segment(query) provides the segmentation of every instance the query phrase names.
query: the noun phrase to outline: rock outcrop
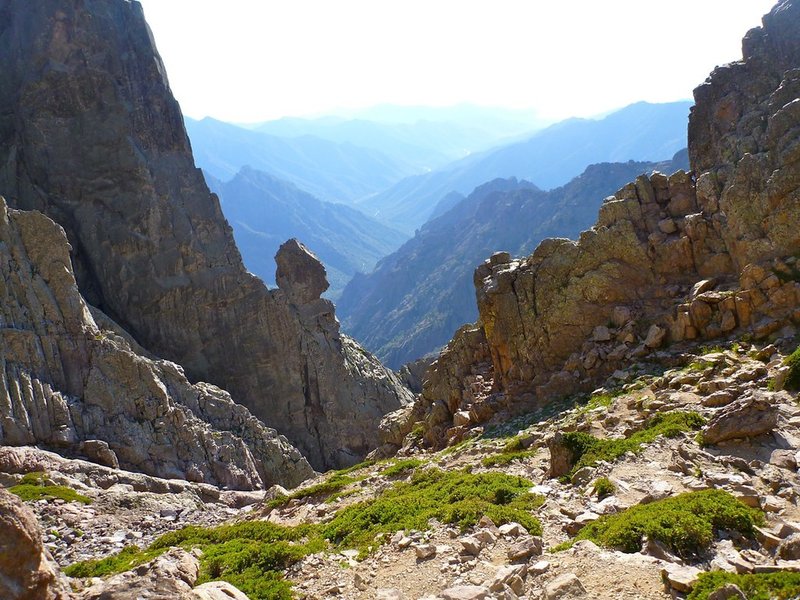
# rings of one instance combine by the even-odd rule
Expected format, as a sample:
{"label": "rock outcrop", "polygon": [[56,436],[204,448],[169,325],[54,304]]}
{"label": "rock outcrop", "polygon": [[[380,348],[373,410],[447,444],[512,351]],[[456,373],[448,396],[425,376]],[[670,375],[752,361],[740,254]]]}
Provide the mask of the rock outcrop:
{"label": "rock outcrop", "polygon": [[36,518],[33,513],[14,496],[0,488],[0,596],[6,600],[68,600],[72,597],[69,586],[43,545],[41,532]]}
{"label": "rock outcrop", "polygon": [[279,482],[293,486],[314,474],[308,463],[286,439],[266,427],[244,407],[234,403],[226,392],[207,383],[190,384],[179,365],[138,355],[122,335],[117,334],[107,318],[100,325],[81,296],[72,271],[67,240],[63,229],[41,213],[8,209],[0,197],[0,373],[0,445],[44,445],[81,454],[103,464],[131,469],[162,477],[189,479],[246,490]]}
{"label": "rock outcrop", "polygon": [[[792,333],[800,322],[800,274],[797,261],[800,250],[800,42],[800,5],[784,0],[744,39],[744,60],[718,68],[696,91],[689,129],[689,149],[693,171],[641,176],[602,203],[596,225],[577,240],[547,239],[527,258],[518,262],[501,253],[480,266],[475,274],[480,329],[491,357],[490,390],[480,402],[491,409],[479,414],[470,409],[471,421],[456,426],[456,415],[474,402],[472,389],[450,376],[473,369],[486,358],[463,364],[465,336],[477,336],[462,329],[431,368],[422,396],[411,415],[425,424],[427,441],[435,446],[458,439],[468,427],[487,420],[500,409],[519,412],[596,385],[629,362],[655,354],[663,344],[747,334],[759,340],[783,330]],[[413,423],[406,423],[400,430],[410,431]]]}
{"label": "rock outcrop", "polygon": [[564,186],[546,192],[525,181],[498,179],[480,186],[443,215],[424,224],[409,241],[393,253],[383,258],[371,274],[354,276],[336,303],[345,329],[391,367],[396,368],[421,356],[439,351],[453,335],[457,328],[476,319],[479,313],[472,297],[474,268],[494,249],[508,250],[513,256],[526,256],[545,238],[557,235],[567,237],[576,236],[594,223],[602,199],[639,174],[658,168],[667,171],[688,165],[684,151],[672,161],[661,163],[635,162],[594,164]]}
{"label": "rock outcrop", "polygon": [[[0,7],[0,70],[4,78],[0,93],[0,191],[15,208],[41,210],[67,230],[78,286],[84,297],[121,326],[152,354],[180,363],[192,381],[209,381],[226,389],[257,416],[289,437],[318,469],[357,463],[376,442],[380,416],[411,400],[394,375],[340,334],[331,313],[324,328],[315,330],[318,319],[302,319],[303,301],[280,290],[269,292],[261,281],[246,272],[216,197],[210,194],[200,171],[195,168],[178,104],[174,99],[140,4],[124,0],[44,1],[2,0]],[[89,382],[101,395],[106,372],[98,369],[98,379]]]}

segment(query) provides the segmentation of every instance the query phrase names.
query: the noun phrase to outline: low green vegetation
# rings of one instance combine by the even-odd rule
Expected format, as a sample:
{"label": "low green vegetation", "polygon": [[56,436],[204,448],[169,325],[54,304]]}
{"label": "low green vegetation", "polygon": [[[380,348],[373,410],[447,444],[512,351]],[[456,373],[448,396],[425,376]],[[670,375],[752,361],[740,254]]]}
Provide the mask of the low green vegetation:
{"label": "low green vegetation", "polygon": [[521,450],[523,451],[509,452],[503,452],[485,457],[481,460],[481,464],[486,467],[502,466],[518,460],[523,460],[536,454],[536,450]]}
{"label": "low green vegetation", "polygon": [[721,571],[713,571],[701,574],[691,593],[687,596],[687,600],[707,600],[710,594],[724,585],[729,583],[737,585],[749,600],[786,600],[800,597],[800,573],[785,572],[750,574],[734,574]]}
{"label": "low green vegetation", "polygon": [[697,492],[690,492],[647,504],[637,505],[617,514],[604,516],[583,528],[574,539],[558,548],[564,549],[576,541],[586,539],[605,547],[614,548],[631,553],[639,551],[645,537],[662,542],[673,552],[683,558],[695,557],[710,546],[717,530],[737,531],[745,537],[753,538],[756,526],[763,523],[763,513],[747,506],[728,493],[720,490],[705,490]]}
{"label": "low green vegetation", "polygon": [[536,454],[536,449],[527,449],[523,441],[523,436],[518,435],[510,439],[502,448],[499,453],[485,457],[481,460],[481,464],[486,467],[491,467],[501,465],[505,465],[517,460],[523,460]]}
{"label": "low green vegetation", "polygon": [[564,434],[564,442],[570,450],[574,462],[569,477],[582,467],[591,466],[601,461],[613,462],[627,452],[639,453],[645,445],[652,443],[658,436],[676,437],[683,432],[699,429],[705,422],[704,418],[696,412],[682,412],[676,411],[656,415],[645,424],[644,428],[623,439],[600,439],[583,432],[569,432]]}
{"label": "low green vegetation", "polygon": [[[163,535],[146,549],[127,547],[117,554],[103,559],[78,563],[64,570],[71,577],[99,577],[127,571],[155,558],[173,546],[201,550],[199,583],[221,579],[230,582],[254,600],[291,599],[291,584],[283,579],[281,571],[306,556],[330,548],[359,548],[364,555],[384,537],[400,530],[425,530],[431,518],[458,525],[462,530],[477,523],[484,514],[497,523],[518,522],[534,534],[541,534],[541,525],[530,511],[541,505],[543,499],[528,492],[533,483],[529,480],[500,473],[472,474],[465,470],[447,472],[433,468],[415,471],[410,482],[399,482],[375,498],[352,505],[339,511],[332,520],[325,524],[285,527],[262,521],[246,522],[212,528],[191,526]],[[334,477],[348,477],[337,473]]]}
{"label": "low green vegetation", "polygon": [[77,502],[85,504],[92,504],[92,499],[75,491],[67,486],[53,485],[49,480],[46,473],[42,472],[34,472],[24,475],[20,483],[9,488],[8,491],[14,494],[24,501],[35,501],[43,499],[59,499],[69,502]]}
{"label": "low green vegetation", "polygon": [[798,347],[792,354],[787,357],[784,362],[789,368],[784,385],[787,390],[796,391],[800,390],[800,347]]}
{"label": "low green vegetation", "polygon": [[296,491],[289,495],[276,498],[266,503],[266,507],[269,509],[281,507],[293,499],[300,499],[314,497],[329,499],[336,495],[340,497],[344,488],[353,483],[360,481],[360,479],[347,475],[346,472],[353,472],[346,470],[343,472],[338,472],[321,482]]}
{"label": "low green vegetation", "polygon": [[394,462],[382,471],[382,475],[386,477],[393,477],[405,474],[419,467],[424,464],[423,460],[411,458],[409,459],[405,459]]}
{"label": "low green vegetation", "polygon": [[543,499],[528,492],[533,483],[527,479],[499,473],[474,474],[464,471],[443,471],[433,467],[415,472],[410,481],[398,483],[374,499],[358,503],[342,510],[323,529],[322,534],[336,546],[358,548],[365,554],[382,534],[389,534],[401,530],[427,530],[429,519],[434,518],[442,522],[456,524],[463,530],[477,523],[484,514],[498,524],[514,521],[521,524],[534,534],[541,533],[541,523],[528,512],[541,505]]}
{"label": "low green vegetation", "polygon": [[593,485],[593,492],[600,498],[602,498],[613,494],[616,490],[616,486],[611,480],[606,477],[603,477],[596,479]]}
{"label": "low green vegetation", "polygon": [[128,570],[155,558],[171,547],[176,546],[186,549],[198,548],[202,551],[198,584],[216,580],[225,580],[237,587],[254,600],[292,599],[290,583],[283,579],[281,571],[309,554],[325,549],[325,543],[313,526],[284,527],[263,521],[259,521],[209,528],[191,526],[163,535],[144,551],[131,546],[115,555],[101,560],[78,563],[65,569],[65,573],[73,577],[86,577],[103,576]]}

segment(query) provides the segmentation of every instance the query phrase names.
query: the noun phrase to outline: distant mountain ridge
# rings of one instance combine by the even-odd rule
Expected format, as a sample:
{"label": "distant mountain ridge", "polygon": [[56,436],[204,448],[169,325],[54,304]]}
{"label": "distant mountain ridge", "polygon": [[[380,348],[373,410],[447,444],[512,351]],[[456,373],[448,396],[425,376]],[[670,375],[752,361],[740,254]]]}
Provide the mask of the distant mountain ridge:
{"label": "distant mountain ridge", "polygon": [[472,279],[474,268],[493,252],[505,250],[516,256],[527,254],[545,237],[573,237],[593,224],[603,199],[640,174],[655,169],[671,172],[687,166],[688,158],[684,150],[672,160],[662,163],[643,162],[607,163],[592,165],[565,186],[546,192],[526,181],[498,179],[478,187],[466,198],[437,218],[428,222],[396,252],[380,261],[372,274],[357,274],[345,289],[336,305],[344,328],[393,369],[431,352],[447,342],[457,328],[477,318]]}
{"label": "distant mountain ridge", "polygon": [[406,176],[419,171],[417,167],[397,161],[376,150],[365,148],[349,143],[338,143],[312,136],[285,138],[246,129],[209,118],[198,121],[185,117],[185,123],[197,165],[217,179],[225,181],[235,176],[242,167],[248,166],[292,183],[301,189],[325,201],[350,203],[384,189]]}
{"label": "distant mountain ridge", "polygon": [[515,177],[529,181],[546,190],[565,184],[582,172],[588,164],[632,160],[659,161],[686,146],[686,127],[691,102],[683,101],[663,104],[636,103],[613,113],[600,120],[572,119],[553,125],[533,135],[529,139],[470,156],[437,171],[405,178],[386,190],[364,200],[359,206],[364,212],[410,235],[428,219],[441,199],[453,192],[466,194],[484,182],[499,178]]}
{"label": "distant mountain ridge", "polygon": [[282,243],[291,238],[300,239],[316,254],[325,265],[331,287],[327,295],[334,300],[357,271],[370,271],[379,259],[397,249],[406,238],[400,233],[345,205],[324,202],[299,189],[294,185],[252,168],[244,166],[231,181],[225,182],[206,176],[210,189],[219,195],[222,210],[233,229],[234,237],[246,267],[271,287],[275,285],[275,254]]}

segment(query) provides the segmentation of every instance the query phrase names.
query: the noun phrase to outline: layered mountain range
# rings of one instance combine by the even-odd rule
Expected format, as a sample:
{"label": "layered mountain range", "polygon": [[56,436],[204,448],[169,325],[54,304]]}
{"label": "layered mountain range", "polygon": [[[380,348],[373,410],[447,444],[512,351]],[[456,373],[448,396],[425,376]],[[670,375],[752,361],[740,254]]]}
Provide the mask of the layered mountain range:
{"label": "layered mountain range", "polygon": [[[0,91],[0,189],[11,207],[42,212],[64,229],[71,248],[70,259],[81,296],[153,355],[180,363],[190,381],[208,381],[224,388],[257,417],[286,435],[318,469],[357,463],[375,444],[378,422],[385,411],[402,406],[411,397],[394,375],[340,332],[331,304],[318,296],[327,286],[316,259],[302,247],[290,246],[278,257],[285,274],[281,289],[270,291],[244,268],[229,227],[194,162],[179,108],[171,93],[165,72],[139,4],[122,0],[72,2],[6,0],[0,4],[0,66],[5,84]],[[27,374],[77,402],[89,403],[80,378],[59,375],[60,355],[40,347],[32,337],[30,352],[12,353],[13,344],[3,343],[6,388],[22,386]],[[105,440],[115,453],[134,445],[140,453],[172,441],[155,424],[144,439],[107,435]],[[138,403],[151,404],[170,390],[156,384],[152,391],[137,396]],[[30,330],[8,314],[6,336]],[[36,396],[40,412],[57,410],[47,394]],[[45,298],[56,283],[45,277],[40,286]],[[35,367],[41,354],[50,360],[48,372]],[[35,441],[50,443],[49,437],[34,430]],[[73,341],[57,335],[64,352]],[[100,412],[98,422],[113,420],[112,415]],[[152,419],[163,419],[163,411],[154,409]],[[96,429],[81,436],[101,436]],[[304,270],[314,282],[304,282]],[[15,411],[12,420],[25,419]]]}
{"label": "layered mountain range", "polygon": [[592,163],[630,161],[658,161],[667,159],[686,146],[685,128],[690,102],[651,104],[642,102],[624,108],[598,120],[572,119],[553,125],[519,141],[503,145],[488,151],[476,153],[431,172],[407,177],[385,190],[364,199],[357,206],[366,213],[410,235],[430,218],[441,199],[452,193],[469,194],[475,187],[497,178],[515,177],[530,181],[545,190],[565,185]]}

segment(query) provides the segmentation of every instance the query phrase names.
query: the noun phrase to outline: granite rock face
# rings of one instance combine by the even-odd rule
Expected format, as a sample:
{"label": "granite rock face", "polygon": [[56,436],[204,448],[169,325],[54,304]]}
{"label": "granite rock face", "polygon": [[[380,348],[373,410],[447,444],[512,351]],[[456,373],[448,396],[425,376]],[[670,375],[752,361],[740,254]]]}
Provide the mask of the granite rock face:
{"label": "granite rock face", "polygon": [[68,600],[73,597],[67,582],[43,545],[41,532],[35,515],[16,497],[0,488],[0,596],[6,600]]}
{"label": "granite rock face", "polygon": [[72,270],[67,241],[63,229],[41,213],[8,209],[0,198],[0,363],[3,377],[0,386],[0,445],[44,445],[82,454],[102,464],[136,470],[161,477],[189,479],[240,489],[250,489],[279,482],[294,486],[314,474],[307,462],[287,440],[262,424],[246,408],[233,402],[226,392],[207,383],[190,384],[179,365],[138,355],[125,338],[117,333],[108,318],[96,319],[79,293]]}
{"label": "granite rock face", "polygon": [[[578,391],[591,389],[627,363],[650,356],[666,343],[719,338],[740,332],[761,340],[780,330],[794,331],[800,323],[800,281],[797,257],[800,247],[800,82],[800,3],[783,0],[744,38],[744,60],[717,68],[696,91],[689,127],[689,149],[693,171],[641,176],[604,201],[596,225],[576,240],[547,239],[528,258],[517,262],[500,253],[477,268],[475,276],[480,329],[490,355],[489,390],[476,399],[472,390],[449,375],[473,370],[486,359],[471,360],[458,350],[465,333],[459,332],[428,373],[423,393],[409,417],[425,424],[425,439],[432,446],[457,441],[469,427],[486,421],[499,411],[521,412]],[[395,429],[411,430],[411,423]]]}
{"label": "granite rock face", "polygon": [[381,364],[340,334],[331,309],[313,301],[319,282],[300,287],[290,274],[291,290],[268,291],[261,281],[246,272],[218,203],[194,165],[179,106],[174,99],[140,4],[123,0],[45,0],[33,3],[22,0],[1,0],[0,5],[0,68],[5,82],[0,88],[0,191],[15,208],[40,210],[67,230],[78,287],[88,302],[101,310],[153,354],[181,364],[192,381],[209,381],[230,391],[233,398],[290,439],[319,470],[358,462],[376,442],[380,416],[409,402],[411,396]]}

